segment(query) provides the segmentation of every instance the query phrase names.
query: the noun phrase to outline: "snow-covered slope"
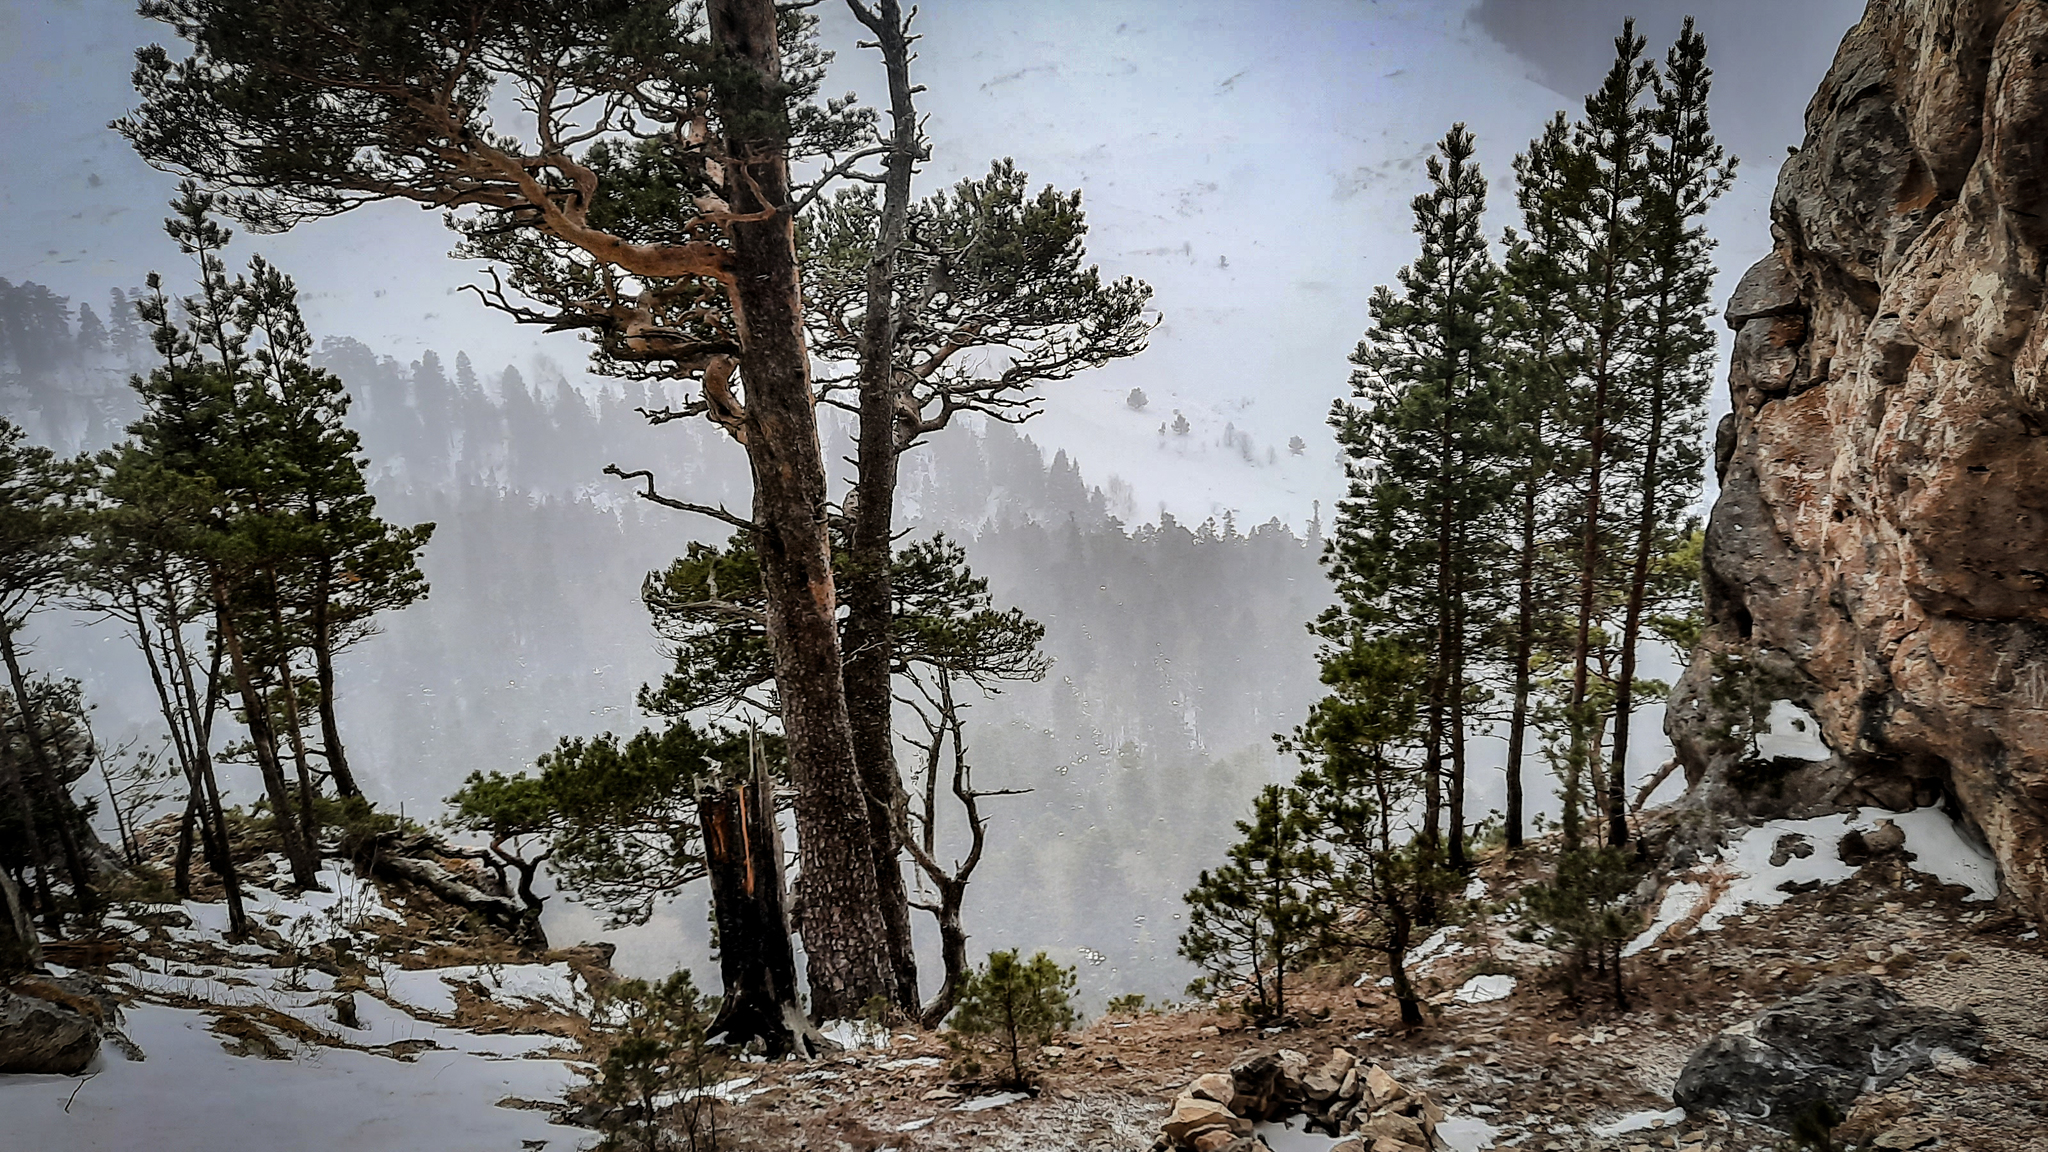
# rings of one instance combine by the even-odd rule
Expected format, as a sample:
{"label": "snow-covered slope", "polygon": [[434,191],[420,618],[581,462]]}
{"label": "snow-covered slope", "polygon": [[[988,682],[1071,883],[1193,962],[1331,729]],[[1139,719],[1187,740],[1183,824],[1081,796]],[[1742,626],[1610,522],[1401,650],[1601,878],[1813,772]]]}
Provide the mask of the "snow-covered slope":
{"label": "snow-covered slope", "polygon": [[218,903],[130,904],[109,915],[107,934],[127,937],[122,961],[94,974],[127,1000],[124,1032],[145,1058],[130,1060],[109,1043],[84,1076],[0,1075],[0,1147],[78,1151],[212,1152],[242,1148],[278,1152],[384,1152],[415,1147],[447,1152],[575,1149],[593,1142],[594,1133],[550,1122],[568,1089],[578,1082],[575,1043],[564,1037],[589,1004],[581,979],[564,962],[424,966],[431,948],[407,951],[396,946],[408,915],[341,862],[325,873],[329,891],[293,897],[253,885],[246,894],[259,941],[227,943],[225,907]]}

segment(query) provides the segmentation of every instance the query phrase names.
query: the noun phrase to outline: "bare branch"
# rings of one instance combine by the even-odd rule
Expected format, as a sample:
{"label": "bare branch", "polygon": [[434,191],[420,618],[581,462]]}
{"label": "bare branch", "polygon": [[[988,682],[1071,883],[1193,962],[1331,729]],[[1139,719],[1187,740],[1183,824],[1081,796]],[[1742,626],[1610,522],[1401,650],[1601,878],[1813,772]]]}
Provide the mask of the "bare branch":
{"label": "bare branch", "polygon": [[615,464],[608,464],[602,472],[624,480],[645,479],[645,486],[636,495],[651,502],[674,509],[708,516],[748,532],[760,532],[759,526],[730,512],[722,506],[715,507],[678,500],[661,494],[656,490],[653,472],[644,469],[629,471],[622,470]]}

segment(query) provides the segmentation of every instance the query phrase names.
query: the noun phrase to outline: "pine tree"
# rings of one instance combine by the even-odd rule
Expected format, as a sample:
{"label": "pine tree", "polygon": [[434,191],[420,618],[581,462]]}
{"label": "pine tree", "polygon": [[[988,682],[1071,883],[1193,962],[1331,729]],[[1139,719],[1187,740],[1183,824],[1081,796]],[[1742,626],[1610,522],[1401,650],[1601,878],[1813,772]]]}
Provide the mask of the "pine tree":
{"label": "pine tree", "polygon": [[1427,169],[1432,188],[1412,201],[1422,252],[1399,275],[1400,293],[1382,285],[1371,301],[1374,324],[1352,356],[1354,402],[1338,401],[1330,419],[1348,459],[1349,496],[1341,507],[1327,562],[1343,603],[1319,624],[1326,637],[1346,646],[1351,635],[1399,637],[1415,650],[1427,652],[1424,837],[1444,840],[1453,866],[1465,866],[1466,724],[1480,682],[1475,641],[1490,609],[1483,604],[1495,545],[1483,525],[1502,497],[1500,402],[1488,341],[1497,277],[1482,229],[1486,183],[1472,160],[1474,139],[1461,123],[1447,133]]}
{"label": "pine tree", "polygon": [[1567,626],[1557,607],[1565,593],[1557,585],[1553,542],[1560,534],[1561,503],[1551,481],[1558,465],[1558,405],[1576,373],[1569,304],[1571,294],[1563,213],[1573,192],[1569,178],[1569,129],[1561,113],[1516,161],[1516,194],[1524,229],[1507,231],[1500,300],[1491,339],[1499,357],[1507,482],[1502,552],[1514,579],[1513,605],[1499,615],[1494,649],[1504,657],[1502,672],[1510,702],[1507,737],[1505,835],[1510,850],[1523,846],[1526,823],[1523,771],[1528,752],[1537,659],[1554,656]]}
{"label": "pine tree", "polygon": [[1402,649],[1397,640],[1359,640],[1349,651],[1324,656],[1334,691],[1312,709],[1308,718],[1280,747],[1295,753],[1306,767],[1296,785],[1309,826],[1322,850],[1310,886],[1315,904],[1342,912],[1322,918],[1318,926],[1322,943],[1334,949],[1363,949],[1381,954],[1405,1025],[1422,1024],[1421,1000],[1408,976],[1406,959],[1420,928],[1443,919],[1463,878],[1448,862],[1442,845],[1399,822],[1403,813],[1412,809],[1420,781],[1416,754],[1421,736],[1421,660]]}
{"label": "pine tree", "polygon": [[[351,402],[342,380],[311,365],[312,341],[298,310],[296,289],[290,278],[258,257],[253,260],[245,291],[245,322],[262,341],[252,355],[266,427],[261,431],[270,445],[270,498],[296,520],[289,585],[276,590],[299,614],[293,624],[314,659],[315,699],[311,702],[319,717],[322,758],[340,796],[360,796],[361,789],[348,765],[335,710],[335,654],[375,632],[374,618],[381,612],[402,608],[426,595],[427,586],[416,560],[435,529],[430,522],[402,529],[378,518],[364,477],[359,436],[344,422]],[[298,712],[287,650],[282,684],[288,713]],[[282,617],[274,615],[281,641],[291,647]]]}
{"label": "pine tree", "polygon": [[[199,293],[181,302],[182,324],[154,274],[140,314],[153,327],[163,365],[135,383],[145,408],[131,447],[107,459],[109,500],[131,504],[130,524],[155,525],[149,547],[195,562],[259,771],[296,883],[311,887],[317,879],[317,777],[311,761],[318,754],[344,797],[361,794],[348,769],[334,710],[333,652],[371,632],[371,615],[425,594],[415,558],[433,526],[397,529],[377,519],[363,479],[358,440],[342,421],[349,401],[340,380],[310,365],[311,346],[289,278],[257,257],[247,275],[230,279],[221,253],[231,234],[212,218],[219,199],[187,182],[166,229],[199,267]],[[200,706],[192,695],[172,710],[185,715],[193,780],[205,784],[199,728],[189,717]],[[317,713],[323,739],[316,749],[304,731],[309,713]],[[307,685],[296,661],[310,649],[315,673]],[[182,619],[163,624],[166,636],[182,635]],[[286,778],[287,748],[295,780]]]}
{"label": "pine tree", "polygon": [[[156,46],[138,54],[139,108],[117,126],[148,161],[234,190],[233,211],[246,223],[277,230],[374,200],[404,200],[451,210],[464,239],[457,250],[500,268],[480,298],[522,322],[588,333],[599,369],[697,384],[683,413],[711,417],[743,444],[752,465],[752,506],[747,515],[665,496],[649,472],[627,472],[648,500],[713,517],[754,534],[775,626],[770,637],[794,769],[806,945],[815,1012],[852,1016],[874,995],[897,996],[886,911],[878,897],[874,838],[845,697],[826,507],[829,497],[794,244],[795,219],[826,190],[793,179],[812,160],[832,179],[872,136],[870,115],[850,102],[818,100],[824,65],[810,14],[759,0],[712,0],[704,5],[525,6],[481,18],[470,0],[428,0],[395,21],[380,9],[331,2],[288,12],[262,0],[196,0],[149,9],[193,46],[181,59]],[[479,94],[495,87],[538,93],[526,139],[513,139]]]}
{"label": "pine tree", "polygon": [[132,441],[98,454],[92,479],[98,497],[79,558],[71,594],[75,606],[120,621],[143,656],[188,791],[174,863],[174,890],[185,898],[191,894],[191,858],[195,835],[207,863],[223,885],[232,936],[248,931],[238,873],[233,863],[214,755],[214,726],[222,698],[222,648],[204,626],[208,587],[203,563],[197,559],[192,540],[203,531],[212,501],[203,481],[176,473]]}
{"label": "pine tree", "polygon": [[953,1029],[962,1035],[991,1037],[1010,1069],[1005,1083],[1016,1088],[1028,1085],[1026,1051],[1051,1043],[1060,1031],[1073,1027],[1078,1018],[1070,1003],[1076,981],[1073,969],[1060,966],[1042,951],[1023,961],[1016,950],[991,952],[985,965],[965,982],[951,1021]]}
{"label": "pine tree", "polygon": [[1559,473],[1576,494],[1575,612],[1566,717],[1564,838],[1569,849],[1581,842],[1583,817],[1577,797],[1587,794],[1599,764],[1598,748],[1604,724],[1595,679],[1603,645],[1611,642],[1600,627],[1614,593],[1617,516],[1607,490],[1632,460],[1632,445],[1623,433],[1630,415],[1628,377],[1633,341],[1641,335],[1643,287],[1635,277],[1646,234],[1643,212],[1650,138],[1649,117],[1641,105],[1655,69],[1641,58],[1645,42],[1629,20],[1616,40],[1616,57],[1600,89],[1587,99],[1583,119],[1575,126],[1571,146],[1558,155],[1567,168],[1570,191],[1561,198],[1563,231],[1556,255],[1564,264],[1572,314],[1571,344],[1580,375],[1565,392],[1560,412],[1570,446]]}
{"label": "pine tree", "polygon": [[1648,148],[1642,226],[1645,233],[1638,262],[1645,335],[1633,376],[1631,405],[1640,442],[1630,494],[1636,509],[1614,702],[1614,731],[1605,802],[1610,845],[1628,840],[1625,773],[1636,682],[1637,654],[1648,615],[1657,608],[1652,581],[1657,559],[1679,547],[1696,526],[1689,514],[1702,483],[1705,406],[1716,345],[1711,325],[1712,246],[1701,217],[1732,182],[1734,166],[1709,131],[1707,102],[1711,78],[1704,39],[1688,16],[1660,74],[1653,78],[1654,103],[1648,114],[1655,137]]}
{"label": "pine tree", "polygon": [[87,856],[89,829],[68,791],[65,757],[54,733],[48,687],[32,680],[24,665],[21,632],[32,614],[51,604],[61,593],[70,575],[70,551],[79,527],[75,474],[46,448],[26,444],[23,431],[10,421],[0,420],[0,657],[4,657],[8,696],[15,722],[0,747],[0,788],[5,788],[6,819],[27,849],[26,863],[35,869],[34,894],[49,929],[61,932],[65,917],[51,886],[53,871],[61,865],[70,880],[76,912],[89,919],[95,896],[91,865]]}
{"label": "pine tree", "polygon": [[1251,820],[1236,822],[1240,839],[1227,850],[1225,864],[1199,874],[1196,885],[1185,894],[1189,925],[1179,941],[1179,953],[1208,973],[1189,986],[1192,993],[1215,995],[1247,986],[1250,994],[1244,1002],[1246,1014],[1262,1022],[1286,1019],[1286,976],[1319,945],[1325,921],[1336,910],[1315,900],[1310,884],[1328,869],[1314,846],[1310,821],[1296,792],[1270,784],[1255,798]]}

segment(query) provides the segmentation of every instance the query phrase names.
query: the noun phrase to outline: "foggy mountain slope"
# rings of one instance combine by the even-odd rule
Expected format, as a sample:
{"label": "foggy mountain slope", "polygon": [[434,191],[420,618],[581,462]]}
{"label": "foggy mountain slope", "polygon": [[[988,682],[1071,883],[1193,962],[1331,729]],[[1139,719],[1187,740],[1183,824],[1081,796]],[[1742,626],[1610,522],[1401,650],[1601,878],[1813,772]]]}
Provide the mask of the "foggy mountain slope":
{"label": "foggy mountain slope", "polygon": [[[1181,893],[1220,852],[1251,793],[1293,768],[1274,754],[1271,735],[1293,726],[1319,691],[1306,623],[1329,600],[1316,539],[1279,525],[1162,522],[1126,531],[1116,518],[1130,502],[1089,484],[1078,461],[1045,453],[1019,428],[962,423],[907,459],[903,520],[917,536],[942,531],[964,543],[999,604],[1014,604],[1045,624],[1051,675],[972,705],[967,736],[982,787],[1033,789],[991,804],[991,844],[966,903],[973,949],[1050,947],[1071,959],[1104,957],[1088,978],[1091,997],[1126,990],[1176,995],[1188,974],[1173,955]],[[563,736],[632,732],[655,723],[634,707],[635,691],[665,670],[638,587],[693,540],[723,540],[723,526],[641,501],[603,465],[652,470],[663,493],[743,509],[749,499],[743,456],[701,420],[650,428],[633,409],[665,403],[631,382],[589,395],[544,360],[513,368],[429,355],[404,364],[350,338],[329,338],[319,359],[348,384],[381,516],[396,523],[437,523],[421,562],[433,592],[341,658],[339,706],[352,763],[377,802],[416,817],[433,816],[470,771],[520,771]],[[105,446],[135,413],[123,379],[144,357],[75,352],[10,381],[7,414],[66,451]],[[53,616],[39,638],[43,664],[84,680],[104,735],[116,740],[159,728],[140,658],[111,627],[62,624]],[[653,971],[705,963],[701,891],[688,893],[644,931],[619,933],[622,965]],[[600,932],[595,921],[555,902],[565,934]],[[253,768],[234,766],[226,783],[245,799],[255,795]],[[837,427],[828,460],[847,454]]]}

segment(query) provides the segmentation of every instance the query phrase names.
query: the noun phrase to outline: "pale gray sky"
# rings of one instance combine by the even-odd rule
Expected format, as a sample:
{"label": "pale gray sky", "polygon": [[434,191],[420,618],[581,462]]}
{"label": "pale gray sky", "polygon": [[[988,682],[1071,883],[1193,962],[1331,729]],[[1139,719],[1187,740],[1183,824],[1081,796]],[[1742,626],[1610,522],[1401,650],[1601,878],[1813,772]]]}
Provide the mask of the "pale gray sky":
{"label": "pale gray sky", "polygon": [[[1453,120],[1471,125],[1493,184],[1493,232],[1510,222],[1509,161],[1555,109],[1573,108],[1604,69],[1622,16],[1634,13],[1660,55],[1688,7],[1696,10],[1711,45],[1717,129],[1743,160],[1742,178],[1711,221],[1722,243],[1723,288],[1768,247],[1768,189],[1834,48],[1863,7],[1849,0],[1305,0],[1293,3],[1046,3],[940,0],[923,6],[917,75],[936,153],[922,180],[928,190],[1009,155],[1037,179],[1084,190],[1094,228],[1092,254],[1107,271],[1150,280],[1164,321],[1146,355],[1062,386],[1033,435],[1074,452],[1095,484],[1116,473],[1135,486],[1137,517],[1151,520],[1162,506],[1190,519],[1230,506],[1251,519],[1305,520],[1312,499],[1329,505],[1341,488],[1322,418],[1347,377],[1345,358],[1364,326],[1366,295],[1412,256],[1407,200],[1421,187],[1420,159]],[[116,0],[0,0],[0,130],[10,162],[0,174],[0,277],[36,281],[101,307],[109,286],[137,284],[149,268],[183,272],[158,223],[174,181],[143,166],[104,124],[127,108],[132,49],[165,33]],[[536,337],[452,294],[472,273],[444,257],[449,238],[434,216],[406,206],[380,206],[237,247],[266,253],[299,279],[317,332],[350,335],[404,359],[429,346],[495,364],[543,352],[573,370],[583,359],[572,337]],[[878,68],[842,8],[823,5],[827,41],[840,51],[832,89],[879,90]],[[1227,423],[1253,436],[1253,465],[1218,443]],[[1155,431],[1178,408],[1196,425],[1192,437],[1161,441]],[[1135,385],[1152,397],[1147,413],[1130,413],[1122,398]],[[1283,445],[1295,434],[1314,445],[1307,457],[1289,459]]]}

